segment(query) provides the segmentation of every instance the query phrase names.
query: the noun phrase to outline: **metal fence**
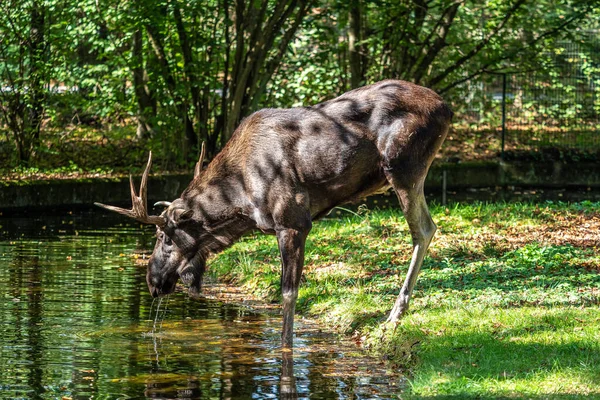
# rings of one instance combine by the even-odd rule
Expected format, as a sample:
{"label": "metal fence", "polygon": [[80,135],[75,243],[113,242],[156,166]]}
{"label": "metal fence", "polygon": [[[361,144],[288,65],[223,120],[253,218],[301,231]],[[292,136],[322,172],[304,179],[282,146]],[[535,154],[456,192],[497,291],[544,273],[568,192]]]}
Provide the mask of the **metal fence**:
{"label": "metal fence", "polygon": [[577,75],[563,76],[553,83],[533,72],[509,75],[502,75],[503,89],[500,101],[503,110],[502,127],[504,147],[509,143],[514,146],[521,144],[529,145],[589,149],[600,148],[600,99],[596,82]]}
{"label": "metal fence", "polygon": [[463,116],[474,126],[479,126],[483,129],[492,129],[500,131],[502,142],[502,151],[507,150],[537,147],[553,147],[595,151],[600,150],[600,50],[600,41],[586,43],[563,43],[549,59],[551,64],[542,71],[515,72],[498,74],[484,74],[478,79],[467,84],[467,106],[464,110]]}

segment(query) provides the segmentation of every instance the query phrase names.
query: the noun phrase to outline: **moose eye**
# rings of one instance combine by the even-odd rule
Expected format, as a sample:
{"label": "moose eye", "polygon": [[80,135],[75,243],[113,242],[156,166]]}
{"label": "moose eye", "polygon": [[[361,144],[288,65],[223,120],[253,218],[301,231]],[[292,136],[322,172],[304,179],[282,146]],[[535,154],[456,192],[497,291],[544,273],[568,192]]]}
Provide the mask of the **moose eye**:
{"label": "moose eye", "polygon": [[164,243],[169,244],[167,245],[171,244],[171,240],[169,236],[165,235],[165,233],[161,231],[157,233],[157,239],[160,241],[164,241]]}

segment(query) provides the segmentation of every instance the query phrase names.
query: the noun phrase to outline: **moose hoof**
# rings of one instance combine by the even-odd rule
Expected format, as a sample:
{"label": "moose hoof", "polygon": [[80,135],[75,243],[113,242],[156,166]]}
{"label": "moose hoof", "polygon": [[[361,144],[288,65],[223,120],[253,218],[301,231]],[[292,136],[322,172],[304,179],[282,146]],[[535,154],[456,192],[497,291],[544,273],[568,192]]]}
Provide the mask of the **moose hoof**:
{"label": "moose hoof", "polygon": [[201,282],[199,281],[195,281],[190,284],[187,284],[188,294],[190,297],[197,298],[202,296],[201,286]]}
{"label": "moose hoof", "polygon": [[202,297],[201,296],[201,289],[199,285],[193,285],[188,288],[188,293],[189,297],[196,298]]}
{"label": "moose hoof", "polygon": [[390,313],[386,321],[386,324],[398,324],[401,318],[405,313],[406,312],[408,307],[404,307],[394,306],[394,307]]}

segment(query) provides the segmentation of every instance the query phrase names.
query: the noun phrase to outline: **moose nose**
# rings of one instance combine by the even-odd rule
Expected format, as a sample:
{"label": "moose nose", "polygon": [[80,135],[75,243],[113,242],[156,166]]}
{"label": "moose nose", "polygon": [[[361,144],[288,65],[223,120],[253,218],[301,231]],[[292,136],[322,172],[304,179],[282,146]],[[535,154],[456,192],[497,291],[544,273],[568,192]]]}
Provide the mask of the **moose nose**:
{"label": "moose nose", "polygon": [[148,288],[150,289],[150,293],[153,298],[159,297],[159,290],[158,288],[153,286],[153,287]]}

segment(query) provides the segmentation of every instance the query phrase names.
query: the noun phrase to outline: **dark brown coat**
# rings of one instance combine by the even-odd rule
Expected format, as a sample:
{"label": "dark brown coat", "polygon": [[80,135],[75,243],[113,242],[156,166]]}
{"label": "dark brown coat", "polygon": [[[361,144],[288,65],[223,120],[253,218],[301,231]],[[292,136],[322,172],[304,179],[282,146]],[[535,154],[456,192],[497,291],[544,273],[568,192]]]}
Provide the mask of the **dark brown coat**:
{"label": "dark brown coat", "polygon": [[243,121],[225,147],[176,200],[163,212],[164,223],[157,224],[158,240],[148,268],[148,284],[153,296],[171,293],[179,277],[194,290],[198,290],[208,255],[226,248],[245,233],[256,229],[276,235],[282,259],[282,285],[284,321],[282,337],[284,346],[291,346],[295,305],[304,259],[304,245],[314,219],[324,216],[335,206],[357,200],[392,187],[398,196],[413,237],[413,255],[407,277],[388,320],[394,323],[405,312],[424,256],[436,228],[429,214],[423,193],[423,184],[429,168],[447,133],[452,115],[450,109],[436,93],[423,87],[402,81],[388,80],[351,91],[331,100],[313,106],[288,109],[264,109],[253,114]]}

